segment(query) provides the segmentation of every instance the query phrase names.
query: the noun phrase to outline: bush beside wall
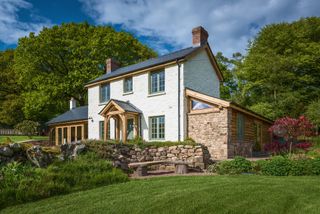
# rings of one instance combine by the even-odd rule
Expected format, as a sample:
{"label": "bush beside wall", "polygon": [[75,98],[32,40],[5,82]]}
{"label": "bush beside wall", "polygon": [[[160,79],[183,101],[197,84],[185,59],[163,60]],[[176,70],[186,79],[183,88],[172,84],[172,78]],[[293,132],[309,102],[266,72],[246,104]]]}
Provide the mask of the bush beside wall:
{"label": "bush beside wall", "polygon": [[216,173],[223,175],[229,175],[249,173],[260,175],[275,176],[309,176],[320,175],[320,158],[314,159],[290,159],[286,157],[280,156],[276,156],[268,160],[249,161],[244,158],[240,157],[236,157],[235,159],[222,161],[208,167],[208,171]]}

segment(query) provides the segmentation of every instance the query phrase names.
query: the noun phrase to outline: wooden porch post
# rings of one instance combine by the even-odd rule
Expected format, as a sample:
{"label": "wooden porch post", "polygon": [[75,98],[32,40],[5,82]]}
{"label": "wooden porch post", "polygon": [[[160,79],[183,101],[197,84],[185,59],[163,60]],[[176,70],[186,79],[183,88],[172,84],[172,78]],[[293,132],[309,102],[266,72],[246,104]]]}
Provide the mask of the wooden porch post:
{"label": "wooden porch post", "polygon": [[120,116],[122,121],[122,139],[123,143],[126,143],[127,139],[127,119],[125,114]]}
{"label": "wooden porch post", "polygon": [[115,129],[116,133],[116,140],[119,141],[120,139],[120,117],[117,117],[115,121],[116,121],[116,131]]}
{"label": "wooden porch post", "polygon": [[138,137],[139,135],[139,122],[138,118],[139,114],[138,117],[136,114],[134,117],[134,138]]}
{"label": "wooden porch post", "polygon": [[67,129],[67,143],[71,143],[71,126],[68,126]]}

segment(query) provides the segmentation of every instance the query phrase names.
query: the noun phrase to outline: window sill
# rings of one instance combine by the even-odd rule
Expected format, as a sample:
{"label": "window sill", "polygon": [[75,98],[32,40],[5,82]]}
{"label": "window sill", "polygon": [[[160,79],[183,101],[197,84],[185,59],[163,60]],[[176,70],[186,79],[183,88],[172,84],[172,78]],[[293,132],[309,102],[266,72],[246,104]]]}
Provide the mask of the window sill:
{"label": "window sill", "polygon": [[165,141],[164,137],[163,139],[149,139],[148,143],[149,142],[156,142],[160,141],[162,141],[160,142]]}
{"label": "window sill", "polygon": [[153,93],[148,95],[148,97],[158,96],[163,95],[167,94],[165,93],[167,92],[156,92],[158,93]]}
{"label": "window sill", "polygon": [[105,105],[110,101],[99,103],[99,106]]}
{"label": "window sill", "polygon": [[123,93],[123,96],[129,95],[133,94],[133,91],[129,91],[131,92],[127,92]]}

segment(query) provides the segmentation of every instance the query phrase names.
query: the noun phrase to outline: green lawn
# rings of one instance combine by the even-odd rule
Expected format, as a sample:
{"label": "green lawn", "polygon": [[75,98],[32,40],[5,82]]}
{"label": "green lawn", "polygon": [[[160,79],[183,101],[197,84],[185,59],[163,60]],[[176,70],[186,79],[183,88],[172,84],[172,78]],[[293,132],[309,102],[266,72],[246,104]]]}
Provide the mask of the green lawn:
{"label": "green lawn", "polygon": [[[28,136],[0,136],[0,143],[6,142],[5,141],[7,137],[10,137],[11,140],[15,142],[23,141],[27,140],[31,140],[30,139]],[[48,137],[46,136],[32,136],[31,139],[39,140],[48,140]]]}
{"label": "green lawn", "polygon": [[10,207],[0,212],[3,213],[114,213],[269,213],[300,213],[320,213],[320,181],[319,177],[275,177],[249,176],[196,176],[174,177],[165,177],[142,180],[136,180],[125,183],[108,186],[95,189],[47,199],[36,202]]}

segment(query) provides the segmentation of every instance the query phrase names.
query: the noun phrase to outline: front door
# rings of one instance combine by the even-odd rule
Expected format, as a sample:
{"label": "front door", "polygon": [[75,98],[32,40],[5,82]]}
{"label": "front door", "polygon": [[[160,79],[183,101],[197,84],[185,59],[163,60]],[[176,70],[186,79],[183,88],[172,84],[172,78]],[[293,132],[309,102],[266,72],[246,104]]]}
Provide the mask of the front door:
{"label": "front door", "polygon": [[128,119],[127,122],[127,138],[128,140],[132,140],[134,137],[134,120],[132,119]]}

